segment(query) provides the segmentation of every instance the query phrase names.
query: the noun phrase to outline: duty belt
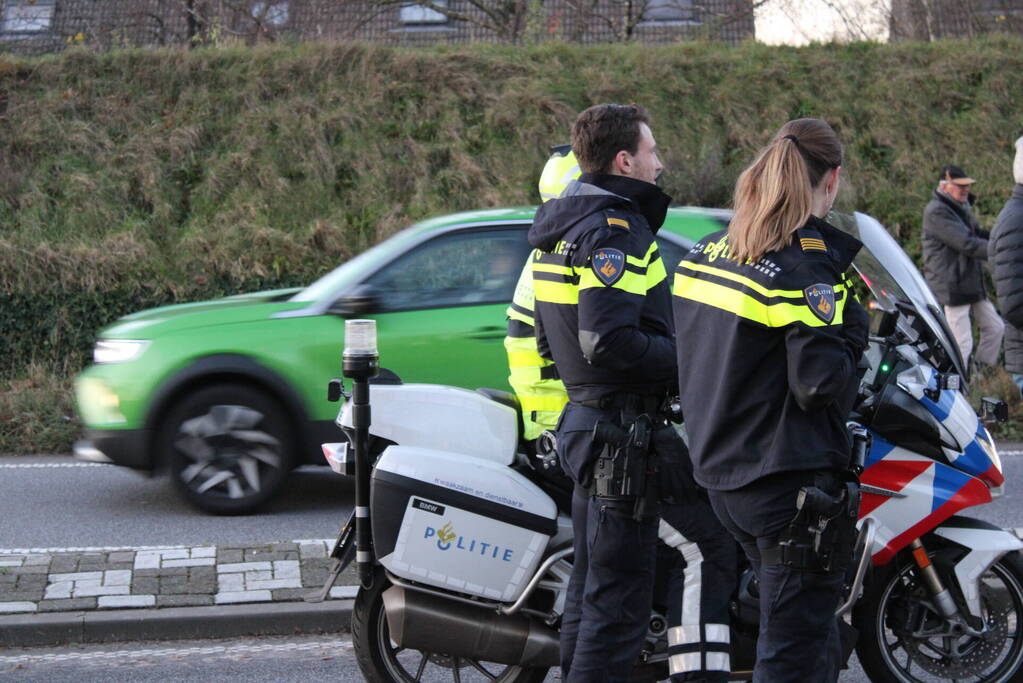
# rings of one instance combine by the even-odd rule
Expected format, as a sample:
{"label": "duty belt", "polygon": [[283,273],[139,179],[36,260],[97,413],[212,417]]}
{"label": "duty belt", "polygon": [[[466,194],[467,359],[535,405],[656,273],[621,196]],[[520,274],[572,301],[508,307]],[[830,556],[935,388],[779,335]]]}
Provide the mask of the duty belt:
{"label": "duty belt", "polygon": [[572,402],[588,407],[603,410],[619,409],[632,411],[643,414],[656,415],[663,411],[665,396],[644,395],[620,392],[616,392],[599,398]]}

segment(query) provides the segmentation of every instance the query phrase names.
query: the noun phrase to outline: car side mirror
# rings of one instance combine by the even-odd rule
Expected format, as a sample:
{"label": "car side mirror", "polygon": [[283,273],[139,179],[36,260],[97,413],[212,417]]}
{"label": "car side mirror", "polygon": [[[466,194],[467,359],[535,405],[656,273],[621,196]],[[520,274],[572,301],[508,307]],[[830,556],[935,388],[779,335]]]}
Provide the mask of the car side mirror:
{"label": "car side mirror", "polygon": [[379,299],[375,290],[367,285],[360,285],[336,300],[328,308],[326,313],[345,318],[350,318],[375,312],[378,307]]}

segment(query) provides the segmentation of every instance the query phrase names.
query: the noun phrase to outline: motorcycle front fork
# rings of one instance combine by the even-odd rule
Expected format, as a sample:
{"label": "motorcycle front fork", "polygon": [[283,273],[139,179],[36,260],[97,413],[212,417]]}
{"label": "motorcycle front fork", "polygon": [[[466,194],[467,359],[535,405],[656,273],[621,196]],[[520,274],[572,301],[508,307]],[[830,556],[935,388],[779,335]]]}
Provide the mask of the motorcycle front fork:
{"label": "motorcycle front fork", "polygon": [[983,625],[980,631],[969,624],[969,619],[961,613],[950,590],[946,587],[933,564],[921,539],[917,538],[911,543],[912,553],[918,572],[931,596],[935,609],[955,631],[963,635],[976,636],[982,636],[986,629]]}

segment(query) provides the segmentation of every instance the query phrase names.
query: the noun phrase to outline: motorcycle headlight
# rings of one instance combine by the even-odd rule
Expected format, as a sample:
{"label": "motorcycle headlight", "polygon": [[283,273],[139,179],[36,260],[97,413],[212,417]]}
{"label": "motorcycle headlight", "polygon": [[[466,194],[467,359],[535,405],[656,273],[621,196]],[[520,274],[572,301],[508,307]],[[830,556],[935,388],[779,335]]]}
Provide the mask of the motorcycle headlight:
{"label": "motorcycle headlight", "polygon": [[108,363],[121,363],[131,361],[140,357],[150,343],[148,340],[101,339],[96,342],[93,352],[94,362],[98,364]]}

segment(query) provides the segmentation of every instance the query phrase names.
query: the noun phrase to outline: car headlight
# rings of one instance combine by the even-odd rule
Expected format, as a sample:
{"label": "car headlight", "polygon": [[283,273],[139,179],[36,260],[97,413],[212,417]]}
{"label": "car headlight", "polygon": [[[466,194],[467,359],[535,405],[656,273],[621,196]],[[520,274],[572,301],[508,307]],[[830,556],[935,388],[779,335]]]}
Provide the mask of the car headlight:
{"label": "car headlight", "polygon": [[134,360],[141,356],[150,343],[148,340],[101,339],[96,342],[93,353],[94,363],[121,363]]}
{"label": "car headlight", "polygon": [[80,378],[76,383],[77,401],[79,412],[87,426],[124,424],[127,420],[120,410],[120,398],[116,392],[102,380],[97,378]]}

